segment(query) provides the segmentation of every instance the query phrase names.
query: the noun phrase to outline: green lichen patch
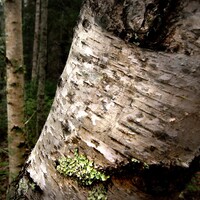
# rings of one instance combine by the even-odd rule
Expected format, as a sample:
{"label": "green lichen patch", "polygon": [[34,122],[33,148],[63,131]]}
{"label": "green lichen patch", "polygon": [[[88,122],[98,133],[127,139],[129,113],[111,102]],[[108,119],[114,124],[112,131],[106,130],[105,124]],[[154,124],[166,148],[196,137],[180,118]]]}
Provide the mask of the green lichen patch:
{"label": "green lichen patch", "polygon": [[88,196],[87,200],[107,200],[107,191],[105,187],[106,186],[100,185],[98,185],[92,189],[88,194]]}
{"label": "green lichen patch", "polygon": [[37,185],[33,182],[32,182],[29,180],[23,177],[24,178],[20,179],[18,187],[18,194],[21,195],[25,195],[28,191],[29,187],[31,190],[36,190]]}
{"label": "green lichen patch", "polygon": [[65,176],[72,177],[76,178],[82,185],[87,185],[85,186],[91,185],[96,181],[105,181],[110,177],[94,168],[94,162],[89,160],[83,155],[79,155],[78,150],[76,150],[73,158],[69,157],[63,157],[58,160],[59,164],[57,167],[58,172],[59,172]]}

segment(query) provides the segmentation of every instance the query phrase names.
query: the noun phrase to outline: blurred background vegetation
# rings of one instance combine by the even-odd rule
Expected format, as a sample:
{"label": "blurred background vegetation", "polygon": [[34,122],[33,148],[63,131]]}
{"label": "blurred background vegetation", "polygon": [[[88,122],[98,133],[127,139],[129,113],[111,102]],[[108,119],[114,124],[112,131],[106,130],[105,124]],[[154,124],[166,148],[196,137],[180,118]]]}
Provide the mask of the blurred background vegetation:
{"label": "blurred background vegetation", "polygon": [[[45,99],[45,106],[44,111],[46,119],[49,112],[55,93],[57,81],[62,72],[65,65],[72,40],[73,36],[73,30],[76,24],[80,9],[82,0],[49,0],[48,11],[48,46],[47,50],[48,54],[48,64],[46,70]],[[25,79],[26,80],[25,87],[25,118],[28,152],[33,148],[37,140],[36,135],[36,114],[35,114],[37,106],[36,97],[37,92],[35,87],[31,84],[32,57],[32,53],[34,36],[35,8],[36,0],[23,0],[23,31],[24,53],[24,63],[26,68]],[[4,21],[3,5],[0,0],[0,199],[5,199],[5,194],[7,187],[8,164],[7,151],[7,127],[6,104],[6,84],[5,72],[6,68],[5,47]]]}

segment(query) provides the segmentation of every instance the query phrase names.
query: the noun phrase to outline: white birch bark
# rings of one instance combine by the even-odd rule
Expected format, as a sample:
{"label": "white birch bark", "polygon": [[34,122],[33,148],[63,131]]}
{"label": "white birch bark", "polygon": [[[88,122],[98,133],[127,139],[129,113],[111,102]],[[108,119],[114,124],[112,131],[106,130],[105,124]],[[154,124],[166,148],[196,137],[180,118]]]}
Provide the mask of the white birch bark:
{"label": "white birch bark", "polygon": [[9,182],[13,181],[18,174],[24,162],[25,146],[24,121],[24,76],[23,55],[22,32],[21,4],[21,0],[11,1],[6,0],[4,5],[5,11],[5,23],[6,45],[6,62],[7,80],[7,84],[6,88],[7,92],[7,108],[8,130],[8,139],[9,161]]}
{"label": "white birch bark", "polygon": [[[195,157],[199,156],[200,137],[199,132],[200,86],[199,82],[200,72],[199,45],[197,36],[195,41],[190,38],[182,39],[179,34],[191,34],[195,30],[200,28],[198,17],[200,13],[199,1],[187,1],[180,12],[178,22],[174,22],[173,32],[165,40],[170,40],[167,47],[171,52],[144,49],[121,39],[113,33],[112,27],[116,25],[122,26],[119,20],[126,4],[132,10],[135,2],[124,1],[124,5],[113,1],[87,1],[82,9],[79,23],[76,29],[67,63],[59,81],[54,103],[41,135],[28,160],[28,176],[39,186],[41,193],[37,193],[32,190],[27,193],[28,199],[87,199],[89,188],[80,187],[75,180],[61,176],[56,169],[57,161],[61,156],[73,156],[73,151],[78,147],[80,154],[86,155],[98,168],[103,169],[111,175],[110,182],[106,183],[108,188],[107,195],[108,199],[143,199],[157,199],[153,194],[144,193],[145,181],[141,179],[140,175],[135,175],[133,169],[125,168],[135,161],[140,161],[151,170],[153,166],[173,168],[175,166],[181,169],[189,168]],[[180,47],[176,52],[172,49],[178,43]],[[170,199],[177,199],[175,193],[171,193]],[[144,8],[137,11],[141,18]],[[138,42],[144,42],[142,36]],[[186,54],[186,50],[190,52],[190,56]],[[123,169],[127,170],[123,174]],[[113,11],[116,15],[112,16]]]}

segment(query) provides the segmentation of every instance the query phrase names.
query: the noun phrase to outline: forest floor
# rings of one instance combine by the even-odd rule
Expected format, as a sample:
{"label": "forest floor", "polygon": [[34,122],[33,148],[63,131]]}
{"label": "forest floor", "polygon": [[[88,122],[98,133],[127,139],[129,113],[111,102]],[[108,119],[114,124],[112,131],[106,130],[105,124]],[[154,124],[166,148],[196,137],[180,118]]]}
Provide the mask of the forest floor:
{"label": "forest floor", "polygon": [[0,198],[1,200],[5,200],[6,198],[6,193],[8,185],[8,160],[7,143],[5,142],[0,142]]}

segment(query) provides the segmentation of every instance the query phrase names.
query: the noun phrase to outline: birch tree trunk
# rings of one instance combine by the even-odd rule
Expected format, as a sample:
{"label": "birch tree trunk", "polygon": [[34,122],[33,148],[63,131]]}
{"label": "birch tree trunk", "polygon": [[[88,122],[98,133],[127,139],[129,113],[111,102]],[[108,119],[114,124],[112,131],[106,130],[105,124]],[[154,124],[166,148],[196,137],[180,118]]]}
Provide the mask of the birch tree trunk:
{"label": "birch tree trunk", "polygon": [[32,81],[36,81],[38,72],[38,62],[37,64],[38,59],[39,43],[39,33],[40,27],[39,29],[40,25],[40,0],[36,0],[36,5],[35,20],[35,24],[34,37],[33,50],[32,67],[32,72],[31,77]]}
{"label": "birch tree trunk", "polygon": [[45,78],[46,74],[45,70],[47,66],[47,28],[48,8],[48,0],[45,0],[41,2],[41,16],[40,35],[40,41],[38,63],[38,79],[37,98],[37,122],[36,127],[37,137],[39,136],[39,132],[40,132],[45,121],[44,116],[43,108],[44,108],[45,88]]}
{"label": "birch tree trunk", "polygon": [[87,0],[82,8],[79,21],[75,31],[70,53],[66,66],[59,80],[54,103],[40,137],[27,162],[26,173],[21,181],[29,185],[34,184],[35,187],[27,187],[23,194],[29,199],[41,199],[45,200],[56,199],[105,199],[114,200],[123,199],[127,200],[172,199],[179,199],[178,195],[185,185],[189,178],[196,160],[199,161],[200,129],[199,117],[200,113],[200,55],[199,35],[200,25],[200,1],[155,1],[151,0],[139,1],[123,1]]}
{"label": "birch tree trunk", "polygon": [[23,55],[22,32],[21,4],[22,3],[20,0],[12,1],[6,0],[4,5],[5,11],[5,23],[6,45],[6,58],[7,80],[7,106],[8,128],[8,139],[9,161],[9,181],[11,182],[18,174],[24,162],[25,146],[24,123],[24,76]]}

